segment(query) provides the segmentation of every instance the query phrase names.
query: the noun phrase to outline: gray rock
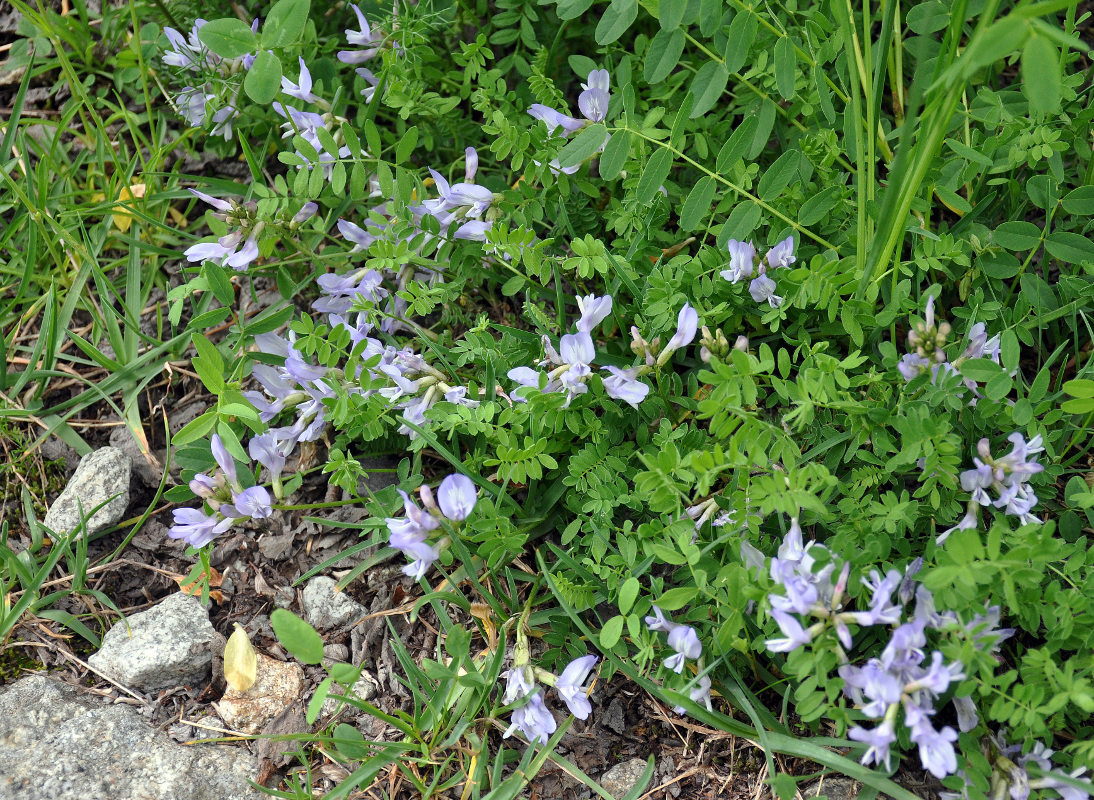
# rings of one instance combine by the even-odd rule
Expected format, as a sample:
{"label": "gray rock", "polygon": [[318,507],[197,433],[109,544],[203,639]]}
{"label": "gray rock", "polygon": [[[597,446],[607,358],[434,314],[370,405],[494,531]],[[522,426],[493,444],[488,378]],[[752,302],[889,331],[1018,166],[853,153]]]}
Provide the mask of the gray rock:
{"label": "gray rock", "polygon": [[830,800],[855,800],[859,795],[861,787],[859,783],[851,779],[841,776],[829,776],[820,778],[803,787],[801,791],[804,798],[813,798],[825,796]]}
{"label": "gray rock", "polygon": [[82,520],[81,511],[86,515],[109,498],[115,497],[87,520],[86,533],[95,533],[121,520],[130,503],[129,487],[131,468],[129,457],[122,451],[112,447],[104,447],[84,457],[62,493],[57,498],[49,509],[44,520],[44,525],[59,534],[71,532],[79,526]]}
{"label": "gray rock", "polygon": [[324,630],[335,628],[365,616],[368,612],[365,608],[342,592],[335,591],[336,581],[326,576],[317,576],[308,581],[303,591],[302,605],[307,621],[317,629]]}
{"label": "gray rock", "polygon": [[147,690],[201,682],[209,675],[215,632],[208,618],[208,613],[198,599],[180,592],[170,596],[151,609],[131,616],[115,624],[105,636],[100,650],[87,660],[92,666],[126,686]]}
{"label": "gray rock", "polygon": [[619,764],[605,772],[600,781],[601,786],[610,794],[618,800],[622,798],[638,784],[647,766],[647,761],[639,758],[634,758]]}
{"label": "gray rock", "polygon": [[[165,450],[152,451],[151,460],[143,453],[139,444],[133,434],[125,425],[114,427],[109,439],[109,444],[127,454],[131,461],[134,473],[140,482],[146,487],[155,488],[159,486],[163,475],[163,465],[166,454]],[[169,479],[168,486],[172,485]]]}
{"label": "gray rock", "polygon": [[331,687],[330,694],[323,702],[320,715],[325,716],[335,713],[339,708],[343,709],[343,717],[354,718],[365,712],[333,695],[346,696],[352,696],[359,700],[370,701],[378,692],[378,682],[373,676],[363,670],[361,675],[355,682],[349,694],[344,693],[340,685],[335,684]]}
{"label": "gray rock", "polygon": [[84,696],[74,687],[37,675],[20,680],[0,692],[0,796],[6,800],[85,800],[89,798],[110,798],[114,800],[259,800],[264,796],[249,786],[248,779],[256,777],[260,765],[245,749],[221,745],[182,746],[144,720],[133,706],[104,703],[98,698]]}

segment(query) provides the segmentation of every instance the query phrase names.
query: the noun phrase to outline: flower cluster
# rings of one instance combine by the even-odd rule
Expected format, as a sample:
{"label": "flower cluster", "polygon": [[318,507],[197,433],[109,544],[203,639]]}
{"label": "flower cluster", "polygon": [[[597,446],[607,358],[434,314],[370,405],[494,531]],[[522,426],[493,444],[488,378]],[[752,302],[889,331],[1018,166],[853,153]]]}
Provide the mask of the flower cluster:
{"label": "flower cluster", "polygon": [[[667,643],[676,652],[664,660],[663,666],[677,674],[682,674],[687,659],[698,660],[702,654],[702,644],[695,629],[688,625],[671,621],[658,606],[652,605],[653,614],[645,617],[645,623],[651,632],[663,632],[667,634]],[[705,674],[701,674],[689,692],[690,699],[695,703],[705,705],[707,709],[711,710],[711,679]],[[676,706],[673,711],[682,715],[687,712],[682,706]]]}
{"label": "flower cluster", "polygon": [[[259,256],[259,239],[268,224],[256,216],[257,204],[252,201],[242,203],[215,198],[191,187],[191,193],[217,210],[212,214],[226,223],[232,229],[214,242],[201,242],[193,245],[183,252],[189,262],[213,261],[224,267],[245,271]],[[277,226],[291,232],[313,216],[319,208],[315,202],[307,202],[290,219],[278,222]]]}
{"label": "flower cluster", "polygon": [[474,147],[467,147],[465,153],[465,181],[451,184],[433,168],[429,170],[432,180],[438,191],[438,198],[425,201],[421,204],[410,209],[419,219],[427,214],[437,219],[441,227],[442,234],[447,235],[449,228],[455,223],[459,224],[451,238],[484,242],[492,223],[484,218],[496,196],[490,190],[473,183],[478,167],[478,155]]}
{"label": "flower cluster", "polygon": [[732,239],[728,241],[727,246],[730,256],[729,268],[720,272],[723,278],[735,284],[746,279],[750,279],[749,292],[755,302],[760,303],[766,302],[774,309],[782,305],[783,298],[775,294],[776,283],[768,274],[768,270],[789,266],[795,262],[793,235],[769,249],[765,257],[760,259],[752,242],[743,242]]}
{"label": "flower cluster", "polygon": [[[216,475],[197,474],[189,484],[194,494],[202,498],[212,510],[211,514],[192,508],[178,508],[173,511],[174,523],[168,530],[169,538],[181,539],[193,547],[202,547],[235,524],[249,518],[265,519],[272,515],[271,496],[264,486],[254,486],[244,489],[238,477],[236,462],[216,433],[211,438],[211,452],[220,470]],[[251,441],[250,454],[270,471],[272,476],[279,476],[285,460],[270,450],[270,439],[257,437]]]}
{"label": "flower cluster", "polygon": [[386,519],[389,535],[389,544],[412,559],[412,563],[403,568],[403,573],[416,579],[421,579],[429,568],[439,557],[441,549],[448,543],[448,537],[444,536],[436,542],[430,543],[430,537],[442,524],[442,519],[456,524],[464,521],[471,514],[477,501],[477,491],[472,481],[466,476],[456,473],[442,479],[435,498],[428,485],[424,485],[419,489],[424,509],[418,507],[408,494],[400,490],[404,503],[405,517]]}
{"label": "flower cluster", "polygon": [[[823,546],[813,542],[804,545],[801,527],[794,518],[776,557],[771,560],[770,574],[779,590],[769,595],[771,614],[784,636],[765,641],[769,651],[787,653],[814,642],[828,627],[835,631],[845,695],[868,717],[879,721],[875,727],[853,726],[848,736],[867,745],[862,761],[891,767],[892,745],[898,740],[897,725],[901,720],[918,750],[923,767],[939,778],[956,771],[956,754],[952,745],[958,735],[951,727],[936,728],[932,721],[940,697],[964,675],[960,663],[946,663],[938,650],[927,655],[927,630],[963,632],[977,649],[993,648],[1014,631],[997,628],[1001,611],[995,606],[963,625],[954,613],[937,611],[930,591],[913,579],[923,563],[915,560],[905,572],[872,570],[862,581],[871,595],[864,609],[843,611],[843,599],[849,575],[849,562],[837,574],[835,562]],[[851,625],[862,627],[882,625],[893,626],[889,640],[879,656],[858,667],[850,663],[847,653],[852,647]],[[969,731],[979,724],[973,704],[967,697],[953,698],[959,729]],[[915,610],[907,620],[905,606],[915,599]],[[807,628],[799,617],[816,618]],[[818,566],[822,553],[828,555],[823,566]]]}
{"label": "flower cluster", "polygon": [[599,658],[593,655],[582,656],[570,662],[558,676],[530,666],[520,655],[520,646],[515,661],[522,661],[504,674],[507,679],[503,702],[507,705],[527,697],[527,702],[513,711],[510,725],[503,735],[505,739],[518,730],[532,743],[546,743],[557,728],[556,720],[544,703],[544,691],[537,687],[535,678],[553,688],[575,718],[586,721],[592,710],[584,684]]}
{"label": "flower cluster", "polygon": [[[989,734],[989,740],[995,753],[992,779],[993,797],[1008,797],[1012,800],[1028,800],[1033,790],[1052,789],[1064,800],[1084,800],[1094,794],[1094,784],[1088,779],[1080,780],[1087,771],[1086,767],[1080,767],[1067,774],[1054,769],[1051,759],[1055,752],[1038,740],[1027,753],[1021,744],[1007,745],[1002,733],[995,735]],[[968,800],[970,783],[966,784],[961,792],[940,792],[941,800]],[[1030,769],[1031,765],[1036,770],[1031,776]]]}
{"label": "flower cluster", "polygon": [[[977,445],[978,457],[974,457],[974,468],[961,472],[960,479],[962,489],[972,494],[965,516],[954,526],[938,536],[936,542],[941,545],[956,530],[975,529],[980,506],[991,506],[1004,509],[1005,514],[1017,517],[1021,524],[1037,524],[1042,521],[1030,513],[1039,500],[1028,481],[1029,477],[1042,471],[1045,467],[1034,459],[1044,450],[1041,435],[1036,435],[1028,443],[1018,431],[1007,437],[1012,444],[1011,452],[998,458],[992,458],[988,439],[982,438]],[[995,492],[994,500],[988,493],[989,489]]]}
{"label": "flower cluster", "polygon": [[[930,371],[932,383],[937,382],[940,370],[944,375],[958,375],[961,364],[968,359],[988,358],[998,364],[1000,359],[1000,339],[998,335],[988,338],[985,323],[976,323],[968,330],[968,344],[962,354],[951,363],[944,349],[952,329],[949,323],[943,320],[936,323],[934,306],[936,299],[932,296],[926,301],[923,321],[913,323],[907,337],[910,352],[905,354],[896,367],[907,382],[912,380],[925,372]],[[976,382],[968,378],[962,378],[964,384],[975,397],[970,404],[974,405],[979,395]]]}
{"label": "flower cluster", "polygon": [[[545,335],[542,340],[545,356],[539,365],[549,369],[546,374],[528,367],[516,367],[508,371],[508,377],[524,387],[550,392],[565,392],[567,407],[574,397],[588,391],[586,381],[592,374],[591,365],[596,353],[591,331],[611,313],[612,297],[589,295],[576,298],[581,317],[576,322],[577,333],[562,335],[557,351]],[[603,367],[610,375],[604,379],[605,392],[610,396],[636,407],[649,395],[649,385],[637,379],[667,362],[675,351],[688,345],[695,338],[698,322],[697,312],[686,302],[678,315],[678,329],[664,348],[660,350],[657,338],[651,344],[642,339],[637,327],[632,327],[632,350],[643,357],[645,363],[629,368],[622,368],[611,365]],[[527,400],[517,389],[513,397],[519,401]]]}
{"label": "flower cluster", "polygon": [[[609,91],[610,79],[607,69],[591,70],[586,83],[581,85],[583,90],[578,96],[578,106],[583,118],[576,118],[537,102],[529,107],[528,114],[546,124],[549,135],[553,135],[557,129],[563,139],[591,124],[602,122],[606,119],[611,96]],[[561,167],[557,159],[550,162],[551,172],[572,174],[578,170],[579,166]],[[602,152],[609,139],[609,134],[605,131],[604,140],[595,152]]]}
{"label": "flower cluster", "polygon": [[[223,59],[209,51],[199,39],[198,32],[207,22],[203,19],[197,19],[188,37],[172,27],[163,29],[171,48],[162,56],[163,64],[196,74],[202,79],[197,86],[188,85],[173,99],[174,106],[191,127],[203,127],[207,121],[212,123],[211,135],[220,135],[227,141],[233,134],[232,122],[239,114],[238,99],[241,81],[227,82],[223,80],[250,68],[256,55],[250,54],[234,59]],[[257,30],[258,20],[254,19],[251,30]],[[209,110],[218,105],[222,106],[209,115]]]}

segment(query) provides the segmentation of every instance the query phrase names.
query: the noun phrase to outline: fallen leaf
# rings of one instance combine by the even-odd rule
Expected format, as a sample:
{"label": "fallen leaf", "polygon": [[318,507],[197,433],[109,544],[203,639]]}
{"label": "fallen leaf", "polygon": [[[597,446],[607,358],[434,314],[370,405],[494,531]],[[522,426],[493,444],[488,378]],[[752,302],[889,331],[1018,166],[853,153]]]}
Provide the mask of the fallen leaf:
{"label": "fallen leaf", "polygon": [[239,624],[235,622],[235,630],[225,646],[223,667],[225,679],[229,686],[240,692],[246,691],[255,683],[257,672],[257,657],[255,649],[250,642],[246,632]]}

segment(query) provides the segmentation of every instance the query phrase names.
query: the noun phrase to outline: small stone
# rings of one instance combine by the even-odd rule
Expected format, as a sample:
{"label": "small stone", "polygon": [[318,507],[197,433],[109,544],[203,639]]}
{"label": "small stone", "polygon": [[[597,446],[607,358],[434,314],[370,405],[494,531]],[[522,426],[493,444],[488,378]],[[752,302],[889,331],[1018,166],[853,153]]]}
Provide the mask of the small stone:
{"label": "small stone", "polygon": [[208,618],[208,612],[197,598],[180,592],[168,597],[149,610],[131,616],[115,624],[104,637],[101,649],[87,660],[90,665],[126,686],[146,690],[200,683],[208,677],[212,659],[211,646],[216,634]]}
{"label": "small stone", "polygon": [[648,762],[639,758],[634,758],[617,765],[604,773],[600,780],[601,786],[617,800],[624,797],[638,784],[646,769]]}
{"label": "small stone", "polygon": [[323,645],[324,659],[328,659],[332,662],[345,662],[349,657],[349,649],[345,644],[337,643]]}
{"label": "small stone", "polygon": [[258,652],[257,659],[256,682],[243,693],[228,687],[218,704],[214,703],[217,713],[230,728],[249,734],[257,734],[272,720],[301,698],[303,693],[303,669],[296,663],[278,661]]}
{"label": "small stone", "polygon": [[[343,709],[343,715],[352,718],[364,713],[360,709],[333,696],[334,694],[343,695],[343,690],[336,684],[331,687],[331,694],[324,700],[321,711],[322,716],[334,714],[339,708]],[[370,701],[378,692],[378,683],[376,679],[366,672],[362,672],[360,676],[352,687],[351,692],[352,696],[363,701]]]}
{"label": "small stone", "polygon": [[325,630],[338,627],[366,615],[367,611],[363,606],[349,597],[345,593],[336,591],[336,581],[326,576],[318,576],[311,579],[304,588],[302,601],[306,619],[314,627],[320,630]]}
{"label": "small stone", "polygon": [[88,515],[98,506],[108,500],[105,505],[92,515],[86,524],[85,533],[95,533],[114,524],[123,518],[130,501],[129,487],[131,468],[130,459],[124,452],[113,447],[104,447],[84,457],[64,490],[50,507],[43,522],[46,527],[60,535],[69,533],[79,528],[84,515]]}
{"label": "small stone", "polygon": [[804,798],[813,798],[825,796],[830,800],[854,800],[858,797],[861,788],[860,784],[853,780],[842,776],[831,776],[818,779],[803,787],[801,791]]}
{"label": "small stone", "polygon": [[[140,711],[126,704],[109,704],[80,692],[77,688],[37,674],[0,689],[0,793],[0,798],[49,798],[53,800],[86,800],[91,797],[122,800],[261,800],[264,796],[247,783],[256,777],[260,765],[244,748],[210,744],[183,746],[142,718]],[[195,738],[195,729],[184,726],[188,729],[175,734]]]}

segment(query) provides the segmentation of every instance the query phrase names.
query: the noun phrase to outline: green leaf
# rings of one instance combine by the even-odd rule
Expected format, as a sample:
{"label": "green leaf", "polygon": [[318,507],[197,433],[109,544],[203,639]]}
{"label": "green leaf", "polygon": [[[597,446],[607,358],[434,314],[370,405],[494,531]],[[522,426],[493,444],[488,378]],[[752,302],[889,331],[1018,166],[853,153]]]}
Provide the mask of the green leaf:
{"label": "green leaf", "polygon": [[218,413],[214,410],[209,410],[187,424],[172,437],[172,444],[178,447],[204,437],[214,428],[218,420]]}
{"label": "green leaf", "polygon": [[1013,251],[1024,251],[1031,250],[1039,246],[1041,234],[1041,229],[1032,223],[1025,221],[1010,221],[1003,223],[996,228],[994,234],[995,242],[1005,249]]}
{"label": "green leaf", "polygon": [[556,12],[559,18],[564,21],[574,19],[580,16],[591,7],[593,0],[560,0],[556,8]]}
{"label": "green leaf", "polygon": [[1094,380],[1086,379],[1073,379],[1063,383],[1063,390],[1069,395],[1076,398],[1090,398],[1094,397]]}
{"label": "green leaf", "polygon": [[215,54],[224,58],[237,58],[253,52],[257,49],[257,37],[250,27],[237,18],[224,18],[211,21],[207,23],[198,30],[198,39]]}
{"label": "green leaf", "polygon": [[669,31],[677,29],[683,19],[688,6],[688,0],[660,0],[658,11],[658,20],[663,31]]}
{"label": "green leaf", "polygon": [[798,212],[798,220],[802,225],[810,226],[820,221],[838,204],[840,195],[840,186],[828,186],[802,204]]}
{"label": "green leaf", "polygon": [[725,69],[730,73],[738,71],[747,61],[749,52],[758,30],[758,21],[755,14],[747,12],[740,12],[735,16],[730,24],[726,39],[726,44],[723,56]]}
{"label": "green leaf", "polygon": [[595,31],[596,42],[601,45],[609,44],[619,39],[635,20],[638,12],[638,0],[613,0],[610,4],[599,21]]}
{"label": "green leaf", "polygon": [[287,610],[279,608],[272,612],[270,622],[281,644],[299,661],[306,664],[319,664],[323,657],[323,640],[311,625]]}
{"label": "green leaf", "polygon": [[960,368],[961,374],[965,377],[980,382],[986,382],[1000,375],[1005,375],[1002,366],[989,359],[981,358],[976,359],[971,359],[963,362]]}
{"label": "green leaf", "polygon": [[295,43],[299,38],[307,22],[310,10],[310,0],[278,0],[271,9],[263,24],[261,40],[263,48],[273,48],[282,47]]}
{"label": "green leaf", "polygon": [[419,136],[417,126],[413,126],[406,131],[400,139],[396,147],[395,154],[395,164],[405,164],[409,159],[417,144]]}
{"label": "green leaf", "polygon": [[672,165],[672,155],[666,148],[659,148],[649,160],[639,179],[636,191],[637,198],[641,203],[648,204],[652,202],[668,175]]}
{"label": "green leaf", "polygon": [[686,231],[692,231],[699,227],[706,215],[716,190],[716,186],[714,178],[710,176],[704,176],[695,185],[683,204],[680,214],[680,228]]}
{"label": "green leaf", "polygon": [[789,100],[793,98],[795,89],[796,52],[792,41],[787,37],[782,37],[776,44],[774,50],[775,74],[777,88],[780,94],[784,99]]}
{"label": "green leaf", "polygon": [[582,130],[561,149],[558,159],[560,166],[565,167],[578,166],[597,153],[607,142],[609,135],[604,125],[598,123],[587,127]]}
{"label": "green leaf", "polygon": [[640,591],[640,583],[637,578],[632,576],[625,580],[620,589],[618,601],[618,605],[621,613],[626,614],[630,611]]}
{"label": "green leaf", "polygon": [[346,723],[339,723],[334,730],[332,739],[337,751],[349,761],[359,761],[369,756],[372,752],[372,747],[365,742],[362,733],[352,726]]}
{"label": "green leaf", "polygon": [[661,30],[653,38],[647,51],[644,63],[643,76],[646,82],[652,85],[659,83],[668,77],[677,64],[684,48],[686,38],[683,30],[676,28],[669,30]]}
{"label": "green leaf", "polygon": [[1094,186],[1080,186],[1067,194],[1062,200],[1062,204],[1063,208],[1067,213],[1082,216],[1089,216],[1094,215]]}
{"label": "green leaf", "polygon": [[1082,414],[1094,411],[1094,398],[1078,398],[1068,400],[1063,402],[1060,407],[1065,413]]}
{"label": "green leaf", "polygon": [[631,134],[626,131],[618,131],[612,135],[599,160],[599,172],[602,179],[611,180],[619,175],[631,152]]}
{"label": "green leaf", "polygon": [[617,615],[609,619],[604,625],[600,637],[600,648],[606,650],[611,649],[620,639],[625,619],[622,615]]}
{"label": "green leaf", "polygon": [[567,62],[576,75],[584,81],[591,72],[599,68],[596,62],[586,56],[578,54],[573,54],[568,57]]}
{"label": "green leaf", "polygon": [[1075,264],[1087,262],[1094,263],[1094,243],[1085,237],[1071,232],[1056,232],[1049,235],[1045,241],[1045,248],[1053,256],[1063,262]]}
{"label": "green leaf", "polygon": [[667,590],[657,601],[658,607],[665,611],[673,611],[682,608],[690,603],[698,593],[698,588],[694,586],[680,587]]}
{"label": "green leaf", "polygon": [[282,76],[282,66],[280,60],[268,50],[263,50],[258,54],[251,68],[247,73],[244,82],[244,88],[248,97],[256,103],[264,105],[269,103],[279,94]]}
{"label": "green leaf", "polygon": [[716,170],[720,173],[725,173],[734,162],[745,157],[756,133],[758,125],[758,119],[756,115],[748,115],[738,124],[719,152],[716,159]]}
{"label": "green leaf", "polygon": [[192,360],[192,365],[205,386],[212,394],[219,394],[224,387],[224,361],[216,347],[200,333],[194,332],[191,337],[198,354]]}
{"label": "green leaf", "polygon": [[717,62],[709,61],[700,68],[691,82],[690,91],[694,98],[694,103],[690,116],[693,119],[701,116],[711,109],[720,98],[728,82],[729,74],[723,65]]}
{"label": "green leaf", "polygon": [[764,200],[774,200],[786,187],[797,173],[800,156],[797,150],[787,150],[766,170],[758,182],[756,191],[758,196]]}
{"label": "green leaf", "polygon": [[1035,33],[1027,41],[1023,50],[1021,62],[1021,70],[1023,81],[1023,90],[1026,95],[1030,108],[1034,113],[1046,115],[1059,111],[1061,98],[1061,77],[1058,53],[1054,44],[1046,38]]}

